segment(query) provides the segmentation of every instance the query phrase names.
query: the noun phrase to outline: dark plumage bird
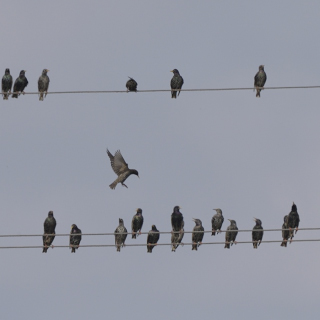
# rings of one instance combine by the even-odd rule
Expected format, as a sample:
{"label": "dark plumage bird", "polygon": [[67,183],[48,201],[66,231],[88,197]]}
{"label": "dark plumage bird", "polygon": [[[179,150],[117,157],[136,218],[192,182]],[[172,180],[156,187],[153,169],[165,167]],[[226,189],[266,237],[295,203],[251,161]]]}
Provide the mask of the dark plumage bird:
{"label": "dark plumage bird", "polygon": [[134,169],[129,169],[127,164],[121,154],[120,150],[117,150],[114,156],[110,153],[108,149],[107,148],[107,153],[110,159],[111,164],[112,168],[114,171],[118,176],[118,177],[110,186],[111,189],[115,189],[117,184],[120,183],[127,188],[128,188],[124,183],[127,178],[132,174],[134,174],[138,176],[139,177],[138,171]]}
{"label": "dark plumage bird", "polygon": [[180,231],[170,233],[172,234],[171,237],[172,251],[175,252],[182,240],[184,236],[184,221],[182,221],[182,226],[180,230]]}
{"label": "dark plumage bird", "polygon": [[52,236],[49,235],[51,234],[55,234],[56,221],[53,215],[53,211],[49,211],[48,216],[45,220],[44,222],[44,226],[43,245],[43,252],[45,252],[46,253],[48,248],[52,243],[55,237],[54,235]]}
{"label": "dark plumage bird", "polygon": [[155,225],[152,225],[152,230],[149,231],[147,239],[147,252],[153,253],[152,252],[153,248],[155,247],[160,237],[160,234]]}
{"label": "dark plumage bird", "polygon": [[48,76],[47,75],[48,69],[43,69],[42,74],[39,78],[38,81],[39,101],[43,101],[47,94],[50,80]]}
{"label": "dark plumage bird", "polygon": [[179,206],[175,206],[173,210],[173,212],[171,216],[172,231],[180,231],[182,229],[183,217],[182,213],[179,211],[180,207]]}
{"label": "dark plumage bird", "polygon": [[297,207],[293,201],[293,203],[292,208],[290,213],[288,215],[287,226],[289,230],[290,228],[289,232],[290,244],[294,235],[294,230],[291,229],[296,229],[295,233],[297,233],[299,225],[300,220],[299,215],[297,211]]}
{"label": "dark plumage bird", "polygon": [[135,91],[136,93],[137,89],[137,85],[138,85],[136,81],[133,78],[129,77],[129,79],[126,83],[127,92],[130,91]]}
{"label": "dark plumage bird", "polygon": [[69,246],[72,248],[71,253],[75,253],[76,251],[76,249],[78,249],[82,238],[81,233],[82,233],[80,229],[78,228],[76,224],[72,224],[71,229],[69,242]]}
{"label": "dark plumage bird", "polygon": [[123,219],[119,218],[119,226],[116,228],[115,233],[115,244],[117,248],[117,251],[120,252],[120,248],[125,246],[125,241],[127,237],[127,230],[124,225]]}
{"label": "dark plumage bird", "polygon": [[179,72],[177,69],[175,69],[171,71],[174,74],[171,80],[171,89],[174,89],[179,90],[179,91],[171,91],[172,98],[177,98],[177,92],[179,97],[180,91],[180,89],[181,89],[184,83],[184,81]]}
{"label": "dark plumage bird", "polygon": [[236,241],[235,240],[238,233],[237,231],[231,231],[234,230],[238,230],[235,219],[233,220],[227,219],[230,221],[230,225],[227,228],[226,234],[225,237],[225,241],[226,241],[224,249],[225,248],[231,249],[230,248],[230,244],[231,242],[231,247],[234,242],[236,245]]}
{"label": "dark plumage bird", "polygon": [[[259,219],[254,218],[254,220],[256,223],[257,224],[253,227],[252,236],[253,248],[257,249],[261,242],[263,237],[263,229],[261,220]],[[262,231],[257,231],[260,230]]]}
{"label": "dark plumage bird", "polygon": [[288,229],[287,223],[288,217],[288,216],[287,214],[285,217],[284,215],[284,222],[282,226],[282,236],[283,240],[281,244],[281,246],[286,247],[287,247],[287,242],[289,238],[289,230],[285,230]]}
{"label": "dark plumage bird", "polygon": [[137,233],[139,234],[137,235],[141,234],[141,231],[143,224],[144,219],[142,215],[142,209],[138,208],[136,211],[136,214],[133,216],[131,225],[132,233],[132,238],[135,239],[136,239]]}
{"label": "dark plumage bird", "polygon": [[[27,85],[28,85],[28,81],[26,77],[25,76],[25,70],[22,70],[20,73],[19,77],[15,80],[13,91],[13,92],[21,92],[23,94],[24,94],[24,90]],[[19,94],[12,94],[12,98],[18,98],[18,95],[20,95],[20,93]]]}
{"label": "dark plumage bird", "polygon": [[212,218],[211,223],[212,221],[212,235],[215,235],[217,231],[217,235],[220,231],[221,233],[221,228],[224,221],[224,218],[222,214],[222,210],[218,208],[219,209],[212,209],[215,210],[217,212]]}
{"label": "dark plumage bird", "polygon": [[13,81],[12,77],[10,73],[10,69],[7,68],[5,71],[5,73],[2,79],[2,90],[3,98],[4,100],[8,100],[9,95],[8,92],[11,93],[11,92]]}
{"label": "dark plumage bird", "polygon": [[258,89],[258,87],[264,87],[265,84],[267,79],[267,76],[264,70],[264,65],[260,65],[259,67],[259,71],[256,74],[254,78],[254,86],[256,89],[256,97],[260,97],[260,95],[261,89]]}
{"label": "dark plumage bird", "polygon": [[[193,220],[196,224],[194,228],[193,227],[192,240],[192,250],[197,250],[197,248],[201,245],[203,237],[204,237],[204,229],[202,225],[202,223],[200,219],[193,219]],[[202,232],[197,232],[197,231],[201,231]]]}

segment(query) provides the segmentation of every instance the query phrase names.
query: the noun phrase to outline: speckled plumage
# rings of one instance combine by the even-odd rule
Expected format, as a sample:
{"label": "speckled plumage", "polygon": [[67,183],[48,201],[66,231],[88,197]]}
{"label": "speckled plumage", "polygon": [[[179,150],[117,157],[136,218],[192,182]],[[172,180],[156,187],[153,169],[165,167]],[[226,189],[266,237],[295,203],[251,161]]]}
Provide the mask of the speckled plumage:
{"label": "speckled plumage", "polygon": [[300,220],[299,215],[297,211],[297,207],[293,201],[293,203],[292,208],[290,213],[288,214],[287,225],[290,230],[289,229],[289,234],[290,242],[291,242],[293,237],[294,237],[294,229],[296,229],[296,231],[295,233],[297,233],[299,225]]}
{"label": "speckled plumage", "polygon": [[115,233],[115,244],[117,248],[117,251],[120,252],[121,247],[124,247],[125,245],[125,241],[127,237],[127,230],[124,225],[123,219],[120,218],[119,221],[119,226],[116,228]]}
{"label": "speckled plumage", "polygon": [[138,84],[133,78],[129,77],[129,79],[126,83],[127,93],[128,91],[132,91],[136,92],[137,90],[137,86]]}
{"label": "speckled plumage", "polygon": [[211,221],[212,225],[212,235],[219,234],[217,233],[221,232],[222,225],[224,221],[224,218],[222,214],[222,210],[218,208],[219,209],[212,209],[216,211],[216,214],[213,216]]}
{"label": "speckled plumage", "polygon": [[155,225],[152,225],[152,229],[149,232],[147,238],[147,251],[148,253],[152,253],[153,248],[155,247],[160,237],[160,234]]}
{"label": "speckled plumage", "polygon": [[18,92],[15,94],[12,94],[12,98],[18,98],[18,94],[19,96],[20,94],[21,93],[17,94],[19,92],[21,92],[23,94],[24,94],[24,90],[27,85],[28,85],[28,81],[26,77],[25,76],[25,70],[22,70],[20,73],[19,77],[15,80],[13,91],[14,92]]}
{"label": "speckled plumage", "polygon": [[282,226],[282,236],[283,240],[281,244],[281,246],[286,247],[287,247],[287,242],[289,238],[289,230],[285,230],[288,229],[287,223],[288,219],[288,215],[285,215],[284,218],[284,222]]}
{"label": "speckled plumage", "polygon": [[263,231],[259,231],[259,230],[263,230],[262,223],[260,219],[253,218],[255,219],[256,224],[253,228],[252,235],[253,248],[257,249],[261,242],[263,237]]}
{"label": "speckled plumage", "polygon": [[184,236],[184,221],[182,221],[182,223],[180,231],[175,231],[177,232],[172,231],[171,236],[172,251],[175,252],[182,240]]}
{"label": "speckled plumage", "polygon": [[132,239],[136,239],[136,236],[140,234],[143,224],[144,219],[142,215],[142,210],[143,209],[139,208],[136,210],[136,214],[133,216],[131,225],[132,233]]}
{"label": "speckled plumage", "polygon": [[193,220],[196,224],[194,228],[193,227],[192,240],[192,250],[198,250],[196,249],[200,246],[204,236],[204,229],[202,225],[202,223],[200,219],[193,219]]}
{"label": "speckled plumage", "polygon": [[180,207],[179,206],[175,206],[173,210],[173,212],[171,216],[171,220],[172,228],[173,231],[180,231],[182,227],[183,217],[182,213],[179,211]]}
{"label": "speckled plumage", "polygon": [[175,69],[171,71],[174,74],[171,80],[170,86],[171,84],[171,89],[177,89],[175,90],[179,89],[178,91],[174,91],[172,90],[171,93],[172,98],[177,98],[177,92],[179,97],[180,91],[184,83],[184,81],[182,77],[177,69]]}
{"label": "speckled plumage", "polygon": [[10,73],[10,69],[7,68],[5,71],[5,73],[2,79],[2,90],[3,98],[4,100],[8,100],[9,94],[7,93],[11,93],[11,92],[13,81],[12,77]]}
{"label": "speckled plumage", "polygon": [[49,235],[51,234],[55,234],[56,221],[53,215],[53,211],[49,211],[48,216],[45,220],[44,223],[43,245],[43,252],[46,253],[48,248],[52,243],[55,237],[54,235],[52,236]]}
{"label": "speckled plumage", "polygon": [[[230,248],[230,243],[232,247],[232,244],[235,243],[235,242],[238,232],[236,231],[235,232],[231,230],[239,230],[238,229],[238,228],[235,220],[233,220],[227,219],[230,221],[230,225],[227,228],[226,234],[225,237],[225,241],[226,241],[224,249],[225,248],[231,249]],[[233,232],[228,232],[228,231],[232,231]]]}
{"label": "speckled plumage", "polygon": [[256,89],[256,97],[260,97],[260,95],[261,89],[256,88],[259,87],[264,87],[265,84],[267,79],[267,76],[264,70],[264,66],[262,65],[259,66],[259,70],[256,74],[254,78],[254,86]]}
{"label": "speckled plumage", "polygon": [[72,224],[71,229],[69,241],[69,245],[71,248],[71,253],[75,253],[76,251],[76,249],[78,249],[82,238],[81,233],[82,233],[80,229],[78,228],[76,224]]}
{"label": "speckled plumage", "polygon": [[47,72],[50,70],[46,69],[45,69],[42,71],[42,75],[39,77],[38,82],[39,100],[42,101],[43,101],[47,94],[50,80],[47,74]]}

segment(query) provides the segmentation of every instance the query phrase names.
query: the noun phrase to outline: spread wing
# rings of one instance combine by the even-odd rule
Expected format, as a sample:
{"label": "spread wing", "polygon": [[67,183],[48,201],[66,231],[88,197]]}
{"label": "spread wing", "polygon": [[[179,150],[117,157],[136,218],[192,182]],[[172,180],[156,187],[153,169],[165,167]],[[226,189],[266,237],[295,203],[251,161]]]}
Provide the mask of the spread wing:
{"label": "spread wing", "polygon": [[120,150],[117,150],[114,156],[110,153],[108,149],[107,148],[107,153],[110,159],[111,165],[114,171],[118,176],[122,173],[128,170],[128,165],[125,161],[121,154]]}

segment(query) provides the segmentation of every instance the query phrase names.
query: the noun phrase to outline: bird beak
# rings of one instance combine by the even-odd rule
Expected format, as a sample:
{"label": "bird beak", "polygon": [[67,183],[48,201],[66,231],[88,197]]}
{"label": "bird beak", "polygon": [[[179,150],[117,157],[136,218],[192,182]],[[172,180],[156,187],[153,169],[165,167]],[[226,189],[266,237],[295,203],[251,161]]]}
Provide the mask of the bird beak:
{"label": "bird beak", "polygon": [[46,69],[47,72],[51,71],[47,69]]}
{"label": "bird beak", "polygon": [[193,221],[195,221],[195,218],[192,218]]}
{"label": "bird beak", "polygon": [[136,210],[137,213],[138,209],[138,207]]}
{"label": "bird beak", "polygon": [[172,72],[173,72],[173,70],[169,71]]}
{"label": "bird beak", "polygon": [[255,218],[252,219],[255,221],[257,221],[257,219]]}
{"label": "bird beak", "polygon": [[26,72],[26,70],[23,71]]}
{"label": "bird beak", "polygon": [[229,220],[231,223],[231,219],[226,219]]}

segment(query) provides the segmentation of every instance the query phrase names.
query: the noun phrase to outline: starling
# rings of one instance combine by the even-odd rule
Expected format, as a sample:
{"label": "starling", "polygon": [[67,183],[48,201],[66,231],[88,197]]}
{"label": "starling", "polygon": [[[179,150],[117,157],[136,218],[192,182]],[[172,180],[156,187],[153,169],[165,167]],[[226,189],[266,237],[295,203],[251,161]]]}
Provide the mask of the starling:
{"label": "starling", "polygon": [[[192,234],[192,250],[197,250],[197,248],[201,245],[203,237],[204,237],[204,229],[202,225],[202,223],[200,219],[193,219],[193,220],[196,224],[194,228],[193,229],[194,232]],[[197,231],[203,231],[201,232],[195,232]]]}
{"label": "starling", "polygon": [[172,231],[180,231],[182,229],[183,217],[182,213],[179,211],[180,207],[179,206],[175,206],[173,210],[173,212],[171,216]]}
{"label": "starling", "polygon": [[147,239],[147,252],[153,253],[152,252],[152,250],[156,245],[160,237],[160,234],[155,225],[152,225],[152,230],[149,231]]}
{"label": "starling", "polygon": [[21,94],[17,92],[21,92],[23,95],[24,93],[24,91],[23,91],[28,84],[28,81],[26,77],[25,76],[25,70],[22,70],[20,73],[19,77],[16,80],[14,84],[13,92],[15,92],[15,94],[12,94],[12,98],[17,98],[19,97],[17,96]]}
{"label": "starling", "polygon": [[217,212],[212,218],[211,223],[212,221],[212,235],[215,235],[217,231],[217,235],[220,231],[221,233],[221,228],[224,221],[224,218],[222,214],[222,210],[218,208],[219,209],[212,209],[215,210]]}
{"label": "starling", "polygon": [[5,73],[2,79],[2,90],[3,98],[4,100],[8,100],[8,96],[9,96],[8,92],[11,93],[12,86],[13,82],[12,77],[10,74],[10,69],[7,68],[5,71]]}
{"label": "starling", "polygon": [[129,79],[126,83],[127,92],[130,91],[135,91],[136,93],[137,89],[137,85],[138,85],[136,81],[133,78],[129,77]]}
{"label": "starling", "polygon": [[129,169],[127,164],[121,154],[120,150],[117,150],[114,156],[110,153],[108,149],[107,148],[107,153],[110,159],[111,165],[114,171],[118,176],[118,177],[113,183],[109,185],[111,189],[115,189],[117,184],[120,183],[127,188],[128,188],[124,183],[127,178],[132,174],[134,174],[138,176],[139,177],[138,171],[134,169]]}
{"label": "starling", "polygon": [[142,215],[142,209],[138,208],[136,211],[136,214],[133,216],[131,225],[132,233],[132,239],[136,239],[137,233],[139,234],[137,235],[141,234],[141,231],[143,224],[144,219]]}
{"label": "starling", "polygon": [[170,233],[172,234],[171,237],[172,251],[175,252],[182,240],[184,236],[184,221],[182,221],[182,225],[180,231]]}
{"label": "starling", "polygon": [[184,81],[179,72],[177,69],[175,69],[171,71],[174,74],[171,80],[171,89],[174,89],[179,90],[179,91],[171,91],[172,98],[177,98],[177,92],[179,97],[180,91],[180,89],[181,89],[184,83]]}
{"label": "starling", "polygon": [[44,222],[44,226],[43,245],[43,252],[45,252],[46,253],[48,248],[52,243],[55,237],[54,235],[52,236],[49,235],[54,234],[55,234],[56,221],[54,217],[53,216],[53,211],[49,211],[48,216],[45,220]]}
{"label": "starling", "polygon": [[[38,82],[39,100],[42,101],[43,101],[47,94],[48,89],[50,80],[48,76],[47,75],[48,69],[43,69],[42,74],[39,78]],[[45,96],[44,95],[45,93]]]}
{"label": "starling", "polygon": [[[261,242],[263,237],[263,229],[261,220],[259,219],[254,218],[254,220],[256,223],[257,224],[253,227],[252,236],[253,248],[257,249]],[[262,231],[257,231],[260,230]]]}
{"label": "starling", "polygon": [[287,228],[290,229],[289,232],[290,244],[294,235],[294,230],[291,230],[295,228],[296,229],[295,233],[297,233],[300,221],[298,211],[297,213],[297,208],[294,202],[293,203],[292,208],[290,213],[288,215],[287,224]]}
{"label": "starling", "polygon": [[71,229],[70,235],[69,246],[70,246],[72,250],[71,253],[75,253],[76,251],[76,249],[78,249],[82,238],[81,233],[82,233],[80,229],[78,228],[76,224],[72,224]]}
{"label": "starling", "polygon": [[119,226],[116,228],[115,233],[115,244],[117,248],[117,251],[120,252],[120,248],[125,246],[125,241],[127,237],[127,230],[124,225],[123,219],[119,218]]}
{"label": "starling", "polygon": [[256,89],[256,97],[260,97],[260,95],[261,89],[257,89],[260,87],[260,88],[264,87],[265,84],[267,79],[267,76],[264,70],[264,65],[260,65],[259,67],[259,71],[257,73],[254,78],[254,86]]}
{"label": "starling", "polygon": [[283,240],[281,244],[281,246],[286,247],[287,247],[287,242],[289,238],[289,230],[285,230],[288,229],[287,223],[288,217],[288,216],[287,214],[285,217],[284,215],[284,222],[282,226],[282,236]]}
{"label": "starling", "polygon": [[236,245],[236,241],[235,240],[238,233],[237,231],[231,231],[234,230],[238,230],[235,219],[233,220],[227,219],[230,221],[230,225],[227,227],[227,231],[225,237],[225,241],[226,241],[224,249],[225,248],[231,249],[230,248],[230,244],[231,242],[231,247],[234,242]]}

